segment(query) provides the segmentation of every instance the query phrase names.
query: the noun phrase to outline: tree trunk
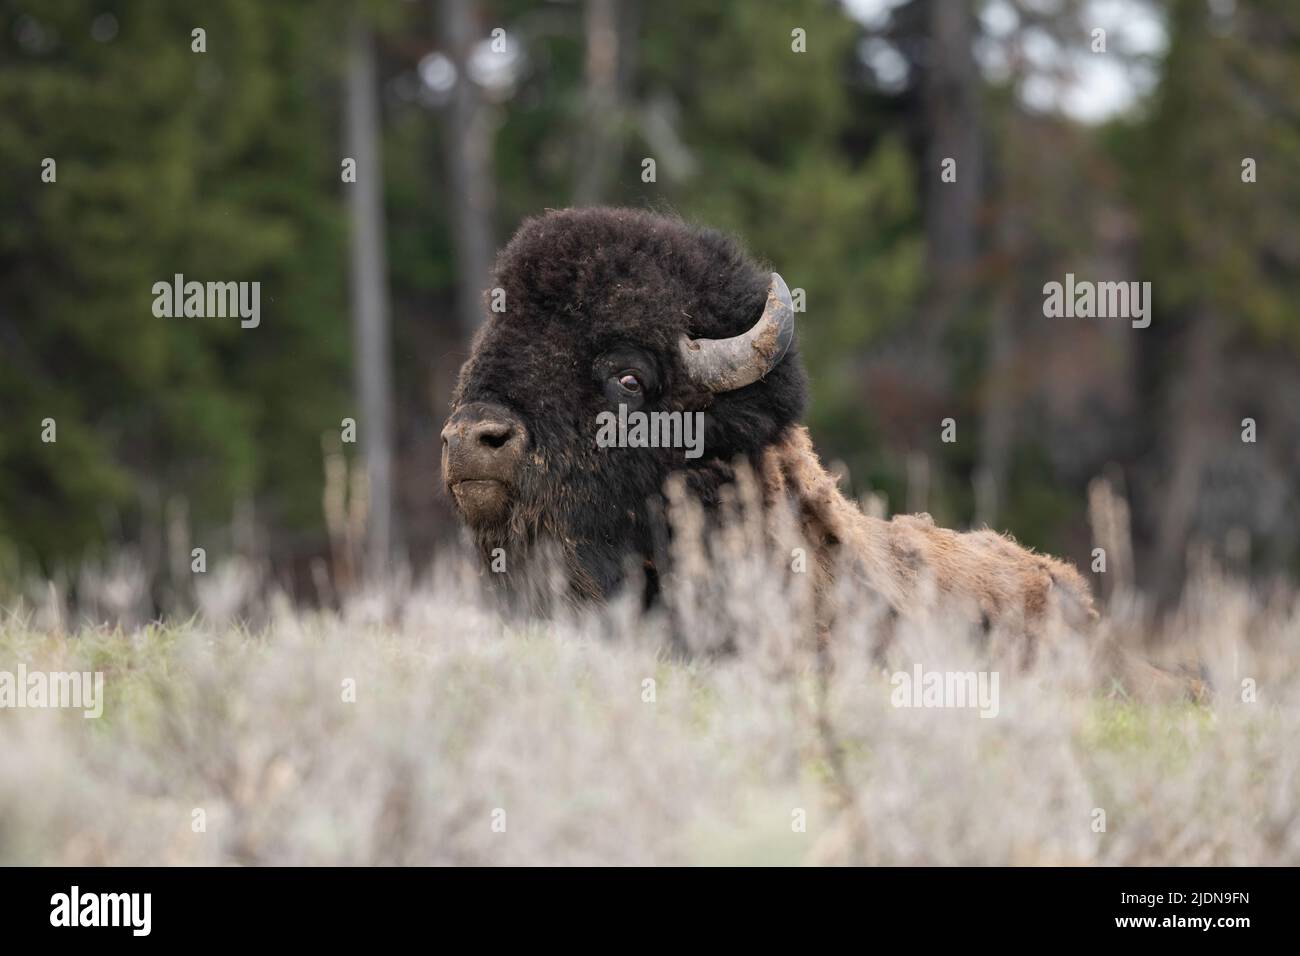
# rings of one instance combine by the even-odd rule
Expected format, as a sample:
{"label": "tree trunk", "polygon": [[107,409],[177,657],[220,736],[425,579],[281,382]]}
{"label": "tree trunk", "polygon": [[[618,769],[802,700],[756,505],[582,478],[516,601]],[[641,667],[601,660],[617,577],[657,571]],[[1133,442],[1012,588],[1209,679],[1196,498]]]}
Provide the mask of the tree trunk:
{"label": "tree trunk", "polygon": [[345,129],[348,155],[356,161],[356,182],[347,185],[351,223],[351,299],[354,339],[356,389],[360,410],[358,428],[367,479],[368,496],[364,574],[368,580],[376,580],[385,575],[392,552],[391,527],[392,491],[391,372],[378,93],[371,34],[359,17],[352,26],[347,74]]}
{"label": "tree trunk", "polygon": [[[923,100],[928,147],[924,172],[928,273],[933,284],[931,297],[922,315],[921,337],[927,351],[937,349],[970,287],[978,241],[977,226],[983,171],[983,141],[980,104],[981,78],[974,57],[976,26],[970,4],[953,0],[929,0],[928,53],[923,85]],[[941,177],[944,160],[956,161],[956,182],[944,182]]]}
{"label": "tree trunk", "polygon": [[491,220],[494,199],[492,176],[492,117],[478,89],[468,75],[467,65],[477,38],[470,0],[438,0],[438,10],[443,41],[456,69],[456,81],[448,111],[445,135],[449,176],[449,201],[457,271],[457,317],[462,336],[467,341],[481,322],[481,296],[490,275],[493,255]]}
{"label": "tree trunk", "polygon": [[1004,498],[1015,431],[1017,375],[1015,369],[1015,351],[1016,318],[1022,306],[1021,292],[1018,282],[1024,239],[1020,212],[1011,194],[1003,197],[997,237],[1000,268],[997,278],[998,284],[987,328],[988,356],[983,386],[979,460],[975,475],[975,525],[997,526]]}
{"label": "tree trunk", "polygon": [[1150,584],[1163,602],[1171,602],[1176,596],[1179,583],[1183,580],[1187,553],[1206,468],[1209,462],[1221,398],[1219,357],[1221,320],[1196,308],[1189,317],[1191,325],[1180,374],[1172,384],[1168,415],[1171,425],[1171,449],[1163,467],[1164,480],[1160,482],[1156,532]]}
{"label": "tree trunk", "polygon": [[622,124],[621,108],[622,82],[626,72],[628,5],[618,0],[587,0],[585,20],[586,47],[583,134],[580,139],[573,201],[575,205],[596,204],[605,199],[614,165],[620,152]]}

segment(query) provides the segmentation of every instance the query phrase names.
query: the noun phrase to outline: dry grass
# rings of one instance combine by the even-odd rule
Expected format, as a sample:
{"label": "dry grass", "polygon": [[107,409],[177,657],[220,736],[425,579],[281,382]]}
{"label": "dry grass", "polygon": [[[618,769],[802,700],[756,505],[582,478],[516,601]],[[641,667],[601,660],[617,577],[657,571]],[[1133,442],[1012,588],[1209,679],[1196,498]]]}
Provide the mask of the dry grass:
{"label": "dry grass", "polygon": [[[1293,597],[1265,600],[1222,581],[1202,581],[1178,615],[1158,627],[1130,599],[1106,625],[1115,641],[1155,637],[1204,661],[1216,692],[1208,703],[1141,703],[1109,695],[1091,679],[1092,649],[1069,634],[1031,675],[1001,671],[999,716],[983,720],[972,710],[894,708],[889,677],[866,651],[872,607],[851,607],[832,636],[829,663],[807,639],[806,602],[784,568],[737,532],[698,557],[690,581],[674,590],[676,633],[701,646],[676,654],[667,617],[642,615],[630,603],[545,621],[507,622],[483,605],[462,572],[447,570],[418,585],[354,598],[341,614],[296,612],[274,597],[248,608],[248,573],[231,571],[204,613],[183,624],[112,627],[83,623],[42,590],[5,612],[0,629],[0,669],[104,670],[109,701],[100,721],[70,711],[0,710],[0,864],[654,864],[658,863],[1077,864],[1300,864],[1300,609]],[[963,629],[937,615],[903,629],[888,667],[965,670],[985,667]],[[1258,701],[1241,701],[1246,678],[1256,681]],[[237,610],[257,624],[237,627],[226,618]],[[738,643],[735,653],[712,654],[709,646]],[[205,811],[206,830],[192,828],[194,810]],[[346,680],[355,681],[356,702],[343,700]]]}

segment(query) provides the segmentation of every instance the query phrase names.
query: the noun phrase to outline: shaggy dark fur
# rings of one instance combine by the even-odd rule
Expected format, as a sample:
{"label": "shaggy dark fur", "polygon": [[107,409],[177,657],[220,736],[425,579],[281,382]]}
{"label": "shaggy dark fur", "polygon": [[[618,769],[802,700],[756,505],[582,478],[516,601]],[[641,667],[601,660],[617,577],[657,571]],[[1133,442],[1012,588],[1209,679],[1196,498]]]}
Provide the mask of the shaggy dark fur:
{"label": "shaggy dark fur", "polygon": [[[521,416],[530,431],[531,447],[509,522],[474,531],[485,559],[498,547],[506,550],[509,584],[530,573],[538,544],[546,540],[560,548],[575,588],[590,597],[606,596],[619,584],[630,557],[648,566],[654,554],[653,504],[670,472],[685,471],[691,490],[712,505],[737,456],[759,452],[800,419],[806,403],[807,381],[795,345],[767,378],[736,391],[714,395],[694,387],[682,370],[676,350],[679,335],[723,339],[752,327],[764,307],[770,275],[727,236],[661,215],[623,209],[596,208],[555,211],[526,221],[498,258],[494,284],[505,291],[505,313],[490,313],[459,378],[452,405],[481,401],[501,403]],[[642,410],[705,412],[704,458],[688,460],[682,449],[596,448],[597,413],[617,409],[602,391],[595,364],[603,354],[631,347],[653,364],[654,389],[648,389]]]}

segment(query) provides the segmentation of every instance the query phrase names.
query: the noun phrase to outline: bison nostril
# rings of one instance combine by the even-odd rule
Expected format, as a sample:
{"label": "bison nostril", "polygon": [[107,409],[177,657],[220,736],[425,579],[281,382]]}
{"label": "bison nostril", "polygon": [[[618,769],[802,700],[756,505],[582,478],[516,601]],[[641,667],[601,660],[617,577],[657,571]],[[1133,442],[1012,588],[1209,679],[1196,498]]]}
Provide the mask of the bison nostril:
{"label": "bison nostril", "polygon": [[515,429],[512,425],[507,423],[490,421],[477,424],[472,428],[472,435],[473,439],[492,449],[499,449],[508,443],[515,433]]}

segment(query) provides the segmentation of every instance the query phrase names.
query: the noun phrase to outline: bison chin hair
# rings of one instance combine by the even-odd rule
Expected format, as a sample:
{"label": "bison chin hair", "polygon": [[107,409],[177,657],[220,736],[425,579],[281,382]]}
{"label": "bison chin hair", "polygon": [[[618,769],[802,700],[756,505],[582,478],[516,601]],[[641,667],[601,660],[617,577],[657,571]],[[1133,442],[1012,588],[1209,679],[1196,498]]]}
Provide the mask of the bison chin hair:
{"label": "bison chin hair", "polygon": [[574,487],[600,488],[589,479],[580,483],[558,480],[543,467],[530,470],[512,490],[510,506],[499,518],[468,528],[486,583],[508,607],[522,612],[545,615],[558,606],[606,601],[626,585],[640,585],[647,605],[657,597],[657,577],[650,556],[662,534],[651,530],[661,525],[662,508],[657,506],[655,492],[648,492],[635,512],[616,523],[583,495],[574,493]]}

